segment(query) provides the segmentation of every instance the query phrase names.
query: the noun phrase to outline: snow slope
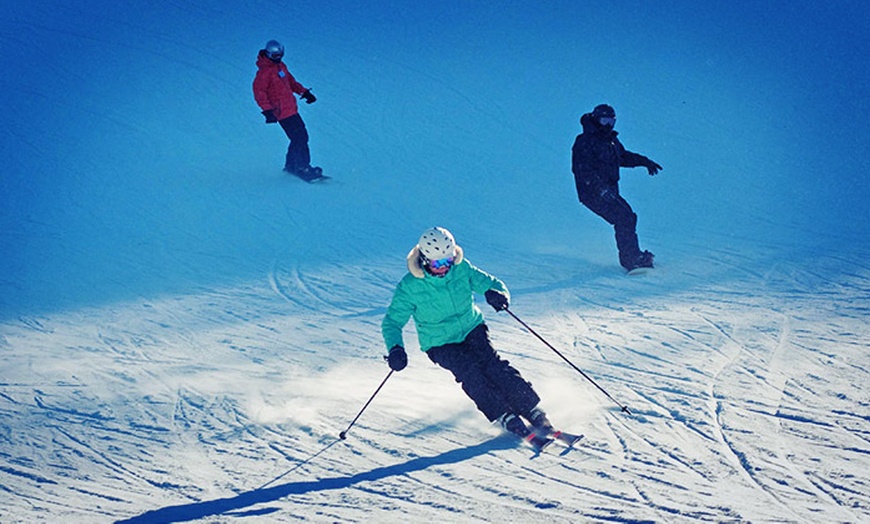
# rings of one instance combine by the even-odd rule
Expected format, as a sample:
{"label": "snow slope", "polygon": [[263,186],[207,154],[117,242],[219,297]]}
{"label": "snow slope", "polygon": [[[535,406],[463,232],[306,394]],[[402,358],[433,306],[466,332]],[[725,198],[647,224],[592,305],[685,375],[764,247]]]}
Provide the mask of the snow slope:
{"label": "snow slope", "polygon": [[[866,99],[869,9],[862,3],[769,2],[757,5],[550,2],[546,5],[440,2],[410,9],[404,4],[160,1],[143,4],[37,1],[5,6],[0,16],[2,55],[0,218],[0,522],[364,522],[647,521],[858,522],[870,520],[869,264]],[[416,350],[412,324],[406,331],[411,365],[391,378],[343,441],[337,439],[386,375],[379,325],[407,253],[423,229],[438,224],[450,228],[472,262],[502,278],[513,292],[512,310],[634,413],[628,416],[505,313],[485,312],[497,346],[536,388],[556,425],[587,435],[575,450],[554,447],[537,456],[486,422],[450,378]],[[605,101],[616,106],[623,143],[666,167],[658,177],[624,169],[622,190],[638,214],[641,245],[657,253],[658,270],[641,278],[622,275],[609,227],[576,202],[568,157],[580,114]],[[280,172],[286,140],[276,126],[265,126],[250,93],[256,52],[269,37],[285,42],[290,70],[319,97],[301,109],[311,135],[313,160],[336,178],[327,185],[309,186]]]}

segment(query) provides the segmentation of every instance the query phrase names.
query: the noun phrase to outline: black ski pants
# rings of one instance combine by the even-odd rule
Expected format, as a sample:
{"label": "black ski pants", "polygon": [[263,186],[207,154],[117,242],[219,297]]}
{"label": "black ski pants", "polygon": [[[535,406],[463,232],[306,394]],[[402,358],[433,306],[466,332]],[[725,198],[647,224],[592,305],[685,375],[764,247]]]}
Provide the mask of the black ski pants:
{"label": "black ski pants", "polygon": [[627,269],[633,269],[635,261],[641,256],[638,238],[636,232],[637,216],[628,203],[619,193],[618,187],[611,187],[592,194],[584,193],[580,199],[581,203],[614,227],[620,264]]}
{"label": "black ski pants", "polygon": [[289,172],[293,173],[297,173],[302,169],[310,166],[310,153],[308,144],[309,136],[304,122],[298,113],[279,121],[279,123],[290,141],[287,150],[284,169]]}
{"label": "black ski pants", "polygon": [[472,330],[463,342],[434,347],[426,352],[431,361],[450,371],[465,392],[475,403],[478,409],[492,422],[505,413],[511,413],[525,416],[540,402],[540,398],[533,389],[531,384],[523,379],[518,371],[510,365],[508,361],[500,357],[493,347],[488,336],[488,328],[484,323]]}

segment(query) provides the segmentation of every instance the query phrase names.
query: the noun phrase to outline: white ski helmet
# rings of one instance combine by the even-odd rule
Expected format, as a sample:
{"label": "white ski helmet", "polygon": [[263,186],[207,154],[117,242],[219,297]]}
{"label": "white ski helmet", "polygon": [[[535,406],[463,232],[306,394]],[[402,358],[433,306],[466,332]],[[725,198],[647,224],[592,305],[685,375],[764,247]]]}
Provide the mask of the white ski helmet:
{"label": "white ski helmet", "polygon": [[269,40],[266,44],[264,48],[265,56],[271,60],[279,60],[283,57],[284,53],[284,48],[282,44],[275,40]]}
{"label": "white ski helmet", "polygon": [[453,235],[446,229],[439,227],[434,227],[425,231],[421,236],[418,242],[421,254],[430,261],[454,257],[456,253],[456,244]]}

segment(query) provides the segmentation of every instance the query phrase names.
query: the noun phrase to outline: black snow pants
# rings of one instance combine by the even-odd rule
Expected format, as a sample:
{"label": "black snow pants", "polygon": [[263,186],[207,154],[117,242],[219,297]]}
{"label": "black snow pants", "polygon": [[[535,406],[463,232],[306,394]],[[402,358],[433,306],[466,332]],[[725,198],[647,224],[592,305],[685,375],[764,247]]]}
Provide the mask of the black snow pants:
{"label": "black snow pants", "polygon": [[632,269],[635,263],[641,255],[638,238],[636,232],[637,216],[628,203],[619,193],[618,186],[612,186],[594,194],[584,193],[580,199],[581,203],[614,227],[620,264],[627,269]]}
{"label": "black snow pants", "polygon": [[512,413],[518,415],[527,415],[541,400],[530,384],[522,378],[519,372],[497,354],[488,337],[488,328],[484,323],[472,330],[463,342],[430,348],[426,353],[431,361],[452,372],[456,380],[488,420],[493,421],[505,413]]}
{"label": "black snow pants", "polygon": [[279,121],[279,123],[290,141],[287,150],[284,169],[289,172],[294,173],[299,173],[302,169],[310,166],[310,153],[308,144],[309,136],[304,122],[298,113]]}

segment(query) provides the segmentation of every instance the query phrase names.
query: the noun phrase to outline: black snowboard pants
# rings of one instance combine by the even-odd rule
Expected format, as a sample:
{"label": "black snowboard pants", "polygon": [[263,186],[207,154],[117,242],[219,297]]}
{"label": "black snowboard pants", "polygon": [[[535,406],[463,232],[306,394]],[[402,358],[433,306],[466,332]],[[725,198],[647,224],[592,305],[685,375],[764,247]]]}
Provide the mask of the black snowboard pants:
{"label": "black snowboard pants", "polygon": [[530,384],[522,378],[519,372],[497,354],[488,337],[488,328],[484,323],[472,330],[463,342],[434,347],[426,352],[431,361],[452,372],[456,380],[488,420],[493,421],[505,413],[512,413],[518,415],[527,415],[541,400]]}
{"label": "black snowboard pants", "polygon": [[298,173],[302,169],[310,166],[310,152],[308,144],[309,140],[307,129],[299,113],[278,121],[290,141],[287,150],[284,169],[289,172],[294,173]]}
{"label": "black snowboard pants", "polygon": [[614,186],[593,194],[585,193],[580,198],[581,203],[614,227],[620,264],[627,269],[632,269],[636,260],[641,256],[638,238],[636,233],[637,217],[628,203],[619,193],[618,187]]}

